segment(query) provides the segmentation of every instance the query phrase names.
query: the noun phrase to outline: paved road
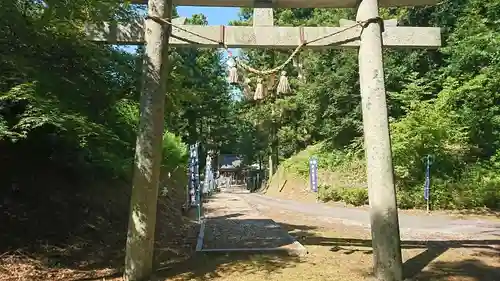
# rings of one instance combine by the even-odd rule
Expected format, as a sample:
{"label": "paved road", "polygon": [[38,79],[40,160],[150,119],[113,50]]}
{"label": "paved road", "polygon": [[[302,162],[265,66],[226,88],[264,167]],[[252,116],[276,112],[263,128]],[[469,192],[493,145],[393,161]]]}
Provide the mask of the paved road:
{"label": "paved road", "polygon": [[[500,222],[496,222],[477,219],[458,219],[441,215],[416,215],[400,214],[399,217],[401,232],[406,234],[414,232],[427,233],[436,233],[454,235],[473,238],[486,237],[500,237]],[[284,210],[307,215],[326,222],[334,220],[347,225],[355,225],[369,228],[370,224],[369,219],[369,215],[367,210],[352,208],[346,208],[330,206],[320,203],[306,203],[270,197],[259,194],[254,193],[250,194],[242,194],[240,195],[254,207],[258,209],[263,209]]]}

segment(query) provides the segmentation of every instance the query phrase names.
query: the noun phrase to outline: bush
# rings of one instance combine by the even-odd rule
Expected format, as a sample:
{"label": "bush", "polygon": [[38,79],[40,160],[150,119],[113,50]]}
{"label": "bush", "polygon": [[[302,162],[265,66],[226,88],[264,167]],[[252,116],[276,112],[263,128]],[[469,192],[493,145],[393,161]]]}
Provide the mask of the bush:
{"label": "bush", "polygon": [[342,200],[341,190],[338,188],[333,187],[328,185],[319,185],[318,188],[318,195],[320,200],[324,202],[333,201],[337,202]]}
{"label": "bush", "polygon": [[423,207],[425,206],[425,202],[423,198],[423,191],[420,193],[415,192],[411,192],[404,190],[398,190],[397,195],[398,208],[405,209],[410,209],[418,207]]}
{"label": "bush", "polygon": [[187,181],[186,172],[188,157],[188,149],[186,144],[182,142],[181,138],[170,132],[166,131],[163,136],[163,140],[162,144],[163,148],[161,175],[161,195],[167,197],[169,204],[169,208],[170,212],[175,212],[181,210],[187,196],[187,189],[186,191]]}
{"label": "bush", "polygon": [[357,206],[367,205],[368,203],[368,190],[365,188],[345,188],[341,190],[342,198],[342,199],[345,203]]}
{"label": "bush", "polygon": [[188,150],[187,145],[183,142],[181,138],[170,132],[166,131],[163,136],[163,141],[162,145],[163,149],[163,153],[162,166],[173,170],[180,166],[186,166],[188,159]]}
{"label": "bush", "polygon": [[[424,112],[419,112],[418,118],[410,116],[397,124],[393,125],[394,156],[396,177],[398,206],[403,209],[426,208],[423,192],[425,177],[425,164],[423,160],[426,153],[434,154],[434,162],[431,168],[431,181],[430,208],[435,209],[466,209],[481,208],[500,209],[500,152],[487,159],[468,164],[465,160],[470,161],[464,148],[463,136],[460,132],[453,136],[445,131],[453,129],[454,124],[443,125],[448,117],[436,115],[425,116]],[[366,169],[364,159],[359,148],[355,147],[347,148],[343,151],[327,149],[323,143],[312,146],[286,160],[283,164],[286,172],[293,173],[307,179],[309,175],[308,161],[313,154],[318,160],[319,198],[323,201],[340,201],[354,205],[362,205],[367,203],[367,188],[351,188],[351,186],[360,187],[366,185]],[[422,121],[427,124],[442,123],[431,131],[427,125],[428,131],[417,132]]]}
{"label": "bush", "polygon": [[[478,164],[469,171],[463,174],[461,180],[457,181],[450,181],[437,178],[431,181],[430,196],[430,205],[432,209],[468,209],[481,208],[500,209],[500,177],[495,170],[490,167],[485,167],[484,164]],[[398,206],[403,209],[418,208],[424,208],[426,205],[423,195],[423,184],[417,185],[398,190]]]}
{"label": "bush", "polygon": [[368,190],[365,188],[344,188],[336,187],[325,185],[321,185],[318,187],[319,197],[323,202],[333,201],[338,202],[344,202],[356,206],[360,206],[368,204]]}

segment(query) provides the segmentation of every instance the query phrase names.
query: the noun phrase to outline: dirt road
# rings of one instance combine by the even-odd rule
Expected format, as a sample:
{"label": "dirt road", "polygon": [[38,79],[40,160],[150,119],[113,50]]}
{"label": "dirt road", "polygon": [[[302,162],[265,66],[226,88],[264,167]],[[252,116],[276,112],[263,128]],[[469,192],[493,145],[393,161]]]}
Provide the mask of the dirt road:
{"label": "dirt road", "polygon": [[[328,223],[341,223],[348,226],[357,226],[369,229],[370,225],[368,209],[334,207],[320,203],[312,204],[270,197],[259,194],[253,193],[240,195],[255,208],[262,212],[274,211],[279,213],[287,211],[306,216],[311,220],[317,220],[319,224],[324,223],[326,228]],[[448,216],[440,215],[411,215],[400,213],[399,220],[401,232],[404,237],[411,239],[412,235],[421,234],[434,234],[439,233],[445,235],[450,235],[459,236],[465,239],[470,238],[488,237],[495,236],[500,237],[500,222],[477,219],[473,220],[469,219],[459,219]]]}
{"label": "dirt road", "polygon": [[[304,203],[267,197],[259,194],[250,194],[233,189],[224,191],[232,193],[231,198],[243,207],[238,211],[244,216],[248,213],[273,221],[307,248],[308,254],[300,257],[271,252],[261,253],[204,253],[196,255],[193,259],[169,272],[160,280],[260,281],[261,280],[292,281],[313,280],[318,281],[357,281],[372,280],[372,257],[368,211],[360,209],[331,207],[323,204]],[[417,216],[401,214],[402,241],[401,246],[404,265],[405,281],[487,281],[500,280],[500,225],[494,222],[479,220],[459,220],[444,216]]]}

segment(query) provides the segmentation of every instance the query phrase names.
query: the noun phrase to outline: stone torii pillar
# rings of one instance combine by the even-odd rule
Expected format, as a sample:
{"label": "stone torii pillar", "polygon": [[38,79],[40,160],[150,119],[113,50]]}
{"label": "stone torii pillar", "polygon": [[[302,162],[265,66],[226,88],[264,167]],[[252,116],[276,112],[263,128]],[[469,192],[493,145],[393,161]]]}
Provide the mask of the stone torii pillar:
{"label": "stone torii pillar", "polygon": [[[146,45],[143,64],[143,75],[140,102],[140,115],[137,135],[134,166],[129,221],[126,245],[126,251],[124,277],[125,281],[134,281],[149,280],[153,269],[153,259],[157,206],[162,155],[162,145],[164,126],[164,110],[167,75],[165,62],[168,56],[168,45],[171,28],[157,23],[151,19],[147,19],[144,26],[144,40]],[[172,0],[148,0],[148,16],[170,19],[173,7]]]}
{"label": "stone torii pillar", "polygon": [[[369,198],[372,241],[375,278],[382,281],[403,281],[403,271],[398,214],[392,157],[384,78],[382,44],[382,30],[385,24],[380,21],[368,23],[362,32],[358,58],[359,62],[359,70],[365,149],[365,156],[367,164],[367,175]],[[362,0],[358,6],[356,19],[360,21],[379,17],[378,0]]]}
{"label": "stone torii pillar", "polygon": [[[230,48],[248,48],[293,49],[303,42],[309,42],[304,48],[320,49],[331,48],[359,48],[359,68],[366,156],[375,275],[378,280],[389,281],[403,281],[397,206],[394,182],[389,129],[382,58],[382,47],[437,48],[441,45],[440,28],[428,27],[396,27],[394,21],[380,21],[378,7],[427,5],[436,4],[437,0],[312,0],[308,1],[284,0],[255,1],[249,0],[173,0],[174,4],[182,5],[269,8],[357,8],[357,21],[366,21],[363,27],[358,26],[348,29],[344,27],[286,27],[272,26],[272,12],[256,9],[254,21],[262,24],[251,26],[214,26],[178,25],[172,28],[172,35],[169,42],[170,46],[219,48],[223,44]],[[149,200],[157,198],[151,193],[157,186],[155,163],[162,153],[158,144],[161,139],[152,136],[163,131],[159,117],[163,112],[162,103],[164,96],[159,93],[160,85],[152,89],[146,88],[141,99],[141,126],[148,125],[149,131],[139,130],[136,157],[136,169],[141,167],[141,159],[149,159],[143,173],[135,173],[150,176],[148,181],[135,181],[133,195]],[[147,20],[144,28],[144,22],[113,26],[105,23],[104,28],[88,26],[87,31],[90,41],[123,44],[147,44],[147,56],[153,57],[156,64],[161,63],[160,52],[156,51],[163,41],[169,40],[168,31],[155,39],[151,36],[153,20]],[[169,19],[170,13],[157,13],[158,7],[171,6],[160,0],[149,0],[149,11],[156,11],[153,15]],[[153,245],[146,238],[132,246],[127,246],[127,255],[132,250],[140,252],[139,245],[146,245],[149,249]],[[160,77],[161,67],[156,66],[145,71],[151,75],[146,80],[160,82],[150,77]],[[143,207],[151,216],[156,210],[156,202],[149,201],[151,205]],[[145,3],[146,0],[133,0],[134,3]],[[140,256],[149,260],[149,253]],[[350,21],[342,21],[341,25],[345,26]],[[147,263],[140,268],[151,268]],[[148,234],[152,224],[147,224]],[[138,150],[143,147],[149,147],[145,150]]]}

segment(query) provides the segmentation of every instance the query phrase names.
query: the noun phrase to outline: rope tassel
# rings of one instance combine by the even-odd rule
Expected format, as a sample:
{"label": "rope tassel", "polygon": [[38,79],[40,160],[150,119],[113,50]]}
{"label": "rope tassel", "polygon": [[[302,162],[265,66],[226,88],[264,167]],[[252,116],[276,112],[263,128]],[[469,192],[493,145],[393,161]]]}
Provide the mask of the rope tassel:
{"label": "rope tassel", "polygon": [[236,66],[232,66],[229,70],[229,83],[233,85],[238,84],[238,72]]}
{"label": "rope tassel", "polygon": [[244,80],[243,87],[243,91],[244,95],[247,99],[251,99],[252,97],[250,85],[249,86],[250,82],[251,82],[249,78],[247,78]]}
{"label": "rope tassel", "polygon": [[230,59],[226,62],[229,68],[229,75],[228,79],[230,84],[233,85],[238,84],[238,73],[236,65],[236,61],[232,58],[228,58]]}
{"label": "rope tassel", "polygon": [[254,100],[262,100],[264,97],[264,91],[262,82],[262,78],[258,78],[257,80],[257,84],[254,96]]}
{"label": "rope tassel", "polygon": [[298,74],[297,78],[301,81],[305,82],[306,80],[305,73],[303,68],[303,64],[301,58],[299,57],[297,57],[293,59],[293,65],[296,69]]}
{"label": "rope tassel", "polygon": [[281,74],[281,78],[280,76],[279,82],[277,86],[277,93],[280,94],[286,94],[292,91],[291,90],[288,80],[288,79],[286,75],[287,74],[286,71],[282,71]]}

